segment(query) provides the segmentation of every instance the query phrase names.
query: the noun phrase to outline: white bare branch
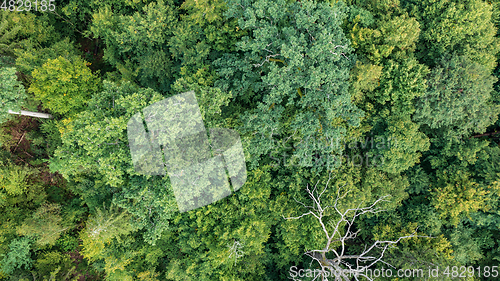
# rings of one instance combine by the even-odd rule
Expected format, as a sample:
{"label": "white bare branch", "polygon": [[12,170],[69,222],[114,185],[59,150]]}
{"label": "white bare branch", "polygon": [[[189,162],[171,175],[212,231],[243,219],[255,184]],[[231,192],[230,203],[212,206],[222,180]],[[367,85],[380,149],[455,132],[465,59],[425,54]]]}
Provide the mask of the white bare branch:
{"label": "white bare branch", "polygon": [[[346,184],[338,188],[337,193],[333,206],[322,207],[321,198],[325,193],[331,180],[331,173],[324,188],[318,190],[319,180],[311,191],[308,184],[305,189],[313,205],[309,205],[294,198],[294,200],[307,210],[299,216],[291,217],[282,217],[287,220],[298,219],[311,215],[316,218],[326,238],[326,245],[321,249],[306,250],[304,254],[308,256],[320,266],[319,275],[315,276],[313,280],[320,280],[325,281],[330,280],[341,281],[358,280],[359,277],[366,278],[362,280],[372,280],[370,276],[367,276],[367,270],[379,262],[394,268],[395,267],[383,260],[384,256],[388,249],[393,247],[402,240],[417,237],[433,238],[429,236],[423,236],[417,235],[417,229],[410,235],[402,236],[395,240],[378,240],[369,246],[365,246],[362,252],[358,254],[348,254],[346,241],[355,239],[361,230],[352,230],[356,219],[362,215],[370,213],[375,214],[384,211],[378,205],[383,202],[389,202],[390,195],[386,195],[379,198],[367,207],[360,207],[365,202],[361,202],[356,208],[350,208],[343,210],[339,207],[339,201],[345,198],[349,191],[345,191],[342,195],[341,190]],[[336,219],[325,223],[324,219],[331,215],[335,215]],[[333,214],[325,212],[332,207],[334,210]]]}

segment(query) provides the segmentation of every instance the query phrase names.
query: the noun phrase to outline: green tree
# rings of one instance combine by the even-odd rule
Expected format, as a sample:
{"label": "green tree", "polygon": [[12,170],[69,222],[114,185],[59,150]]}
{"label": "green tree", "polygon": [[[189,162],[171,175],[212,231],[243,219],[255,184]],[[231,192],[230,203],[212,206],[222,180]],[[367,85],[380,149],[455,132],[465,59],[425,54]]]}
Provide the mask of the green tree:
{"label": "green tree", "polygon": [[[496,226],[498,222],[498,198],[500,189],[499,182],[500,174],[494,163],[498,152],[496,148],[461,143],[448,147],[432,149],[424,157],[421,165],[410,169],[407,174],[410,180],[409,192],[411,195],[399,211],[404,221],[410,221],[422,225],[421,230],[434,236],[441,235],[451,244],[448,249],[453,251],[451,255],[453,259],[448,262],[436,260],[439,265],[458,265],[475,264],[490,265],[494,263],[491,252],[496,252],[498,246],[493,238],[497,233]],[[419,251],[415,251],[421,258],[428,255]],[[461,154],[456,152],[467,152],[472,155]],[[449,154],[438,152],[450,150]],[[410,258],[419,258],[412,254]],[[431,262],[433,258],[426,260]],[[422,264],[427,263],[423,259]],[[398,259],[395,255],[393,259]]]}
{"label": "green tree", "polygon": [[0,269],[3,273],[7,274],[11,274],[17,269],[23,267],[27,269],[31,268],[32,262],[30,248],[31,241],[27,238],[19,238],[12,241],[9,246],[9,250],[8,254],[4,256],[0,263],[1,265]]}
{"label": "green tree", "polygon": [[385,163],[379,168],[386,172],[395,173],[403,172],[420,161],[421,153],[429,149],[428,137],[420,131],[420,126],[410,118],[415,111],[415,99],[423,95],[426,89],[426,77],[429,72],[428,67],[418,62],[414,57],[414,53],[421,29],[419,22],[407,13],[398,0],[393,1],[353,1],[350,12],[350,20],[343,26],[350,36],[356,50],[359,60],[351,72],[351,91],[357,106],[366,111],[366,116],[363,120],[360,130],[349,137],[357,140],[362,132],[363,139],[382,138],[384,142],[371,152],[375,155],[382,155]]}
{"label": "green tree", "polygon": [[76,47],[70,39],[69,37],[56,42],[47,46],[30,41],[26,42],[25,48],[16,51],[16,59],[15,64],[19,71],[27,75],[29,81],[31,81],[32,72],[36,69],[41,69],[46,62],[50,59],[54,60],[61,56],[67,60],[72,61],[78,56],[79,52]]}
{"label": "green tree", "polygon": [[2,13],[0,21],[0,55],[13,55],[14,49],[17,45],[14,39],[18,36],[19,31],[22,29],[22,25],[17,24],[13,23],[12,18],[9,13]]}
{"label": "green tree", "polygon": [[83,274],[78,274],[76,271],[76,267],[73,263],[69,255],[54,251],[44,252],[38,254],[35,262],[34,263],[34,269],[36,269],[32,273],[35,278],[43,278],[42,281],[54,280],[75,281],[84,276]]}
{"label": "green tree", "polygon": [[156,241],[162,237],[167,229],[171,226],[170,222],[173,214],[178,210],[176,201],[172,191],[172,187],[166,179],[158,177],[150,178],[139,176],[130,176],[128,183],[121,191],[113,196],[113,202],[118,206],[127,210],[135,218],[129,224],[139,229],[145,230],[143,237],[145,241],[156,246]]}
{"label": "green tree", "polygon": [[28,182],[29,176],[34,174],[33,170],[26,167],[14,165],[10,163],[8,165],[4,165],[0,168],[2,172],[0,175],[0,183],[1,187],[7,194],[17,196],[15,195],[20,195],[26,192],[29,187],[29,183]]}
{"label": "green tree", "polygon": [[[120,205],[139,217],[143,225],[139,224],[141,228],[145,227],[143,215],[151,214],[148,209],[143,209],[139,203],[148,189],[164,195],[159,197],[151,196],[146,197],[159,205],[158,213],[154,212],[152,217],[158,219],[171,214],[162,208],[162,200],[174,197],[163,187],[164,183],[157,186],[146,181],[129,179],[135,174],[128,145],[127,124],[131,117],[145,107],[162,99],[161,95],[150,89],[141,89],[127,82],[119,86],[110,82],[105,81],[103,91],[92,97],[88,104],[88,108],[73,118],[65,120],[60,126],[62,144],[55,152],[54,158],[50,164],[51,169],[60,173],[69,181],[73,191],[82,196],[91,209],[98,208],[105,202],[115,197],[125,201]],[[169,224],[162,226],[159,230],[146,228],[146,233],[158,231],[162,232]],[[162,222],[154,221],[159,227]]]}
{"label": "green tree", "polygon": [[[316,280],[320,275],[323,280],[335,272],[336,279],[350,280],[348,276],[354,275],[356,280],[360,275],[368,280],[372,277],[370,273],[379,263],[388,264],[384,259],[384,255],[402,241],[411,238],[429,238],[431,237],[418,235],[416,230],[409,229],[392,230],[388,236],[378,233],[370,240],[371,245],[359,246],[348,241],[357,238],[359,233],[364,230],[358,222],[362,216],[375,216],[379,213],[384,211],[379,205],[390,201],[390,195],[381,196],[372,202],[368,201],[363,208],[361,204],[355,205],[346,198],[350,190],[346,190],[341,186],[331,189],[330,183],[331,175],[328,180],[325,185],[319,181],[314,185],[306,186],[307,201],[296,200],[301,206],[297,215],[290,217],[282,217],[287,220],[313,221],[316,229],[310,230],[313,234],[316,245],[307,245],[304,252],[321,271],[314,274],[319,276],[307,276],[312,278],[306,280]],[[341,202],[345,200],[350,202]]]}
{"label": "green tree", "polygon": [[164,238],[169,244],[166,256],[170,261],[166,269],[166,280],[262,280],[266,278],[266,265],[269,265],[270,259],[266,246],[271,234],[271,226],[275,223],[278,216],[271,213],[269,207],[269,202],[274,185],[268,165],[249,172],[245,186],[230,196],[215,203],[189,212],[176,214],[171,229]]}
{"label": "green tree", "polygon": [[[469,240],[463,245],[457,244],[458,230],[449,224],[451,220],[455,223],[476,212],[484,212],[483,206],[494,201],[495,192],[488,192],[488,184],[484,185],[468,171],[485,144],[463,141],[451,145],[443,136],[431,133],[427,126],[413,118],[420,111],[419,102],[424,99],[429,90],[432,75],[426,65],[435,66],[435,51],[440,47],[442,54],[455,50],[464,50],[466,40],[454,41],[454,48],[441,44],[432,49],[424,46],[423,34],[430,29],[429,21],[446,22],[439,13],[423,18],[417,14],[430,11],[429,6],[453,7],[449,1],[431,1],[433,5],[423,5],[414,1],[352,1],[350,20],[343,26],[349,33],[360,60],[352,71],[351,88],[356,104],[366,112],[367,117],[364,121],[360,131],[384,136],[385,141],[391,139],[391,147],[374,151],[384,155],[384,165],[378,168],[394,174],[405,172],[410,184],[405,190],[411,195],[396,209],[379,216],[360,222],[359,227],[367,229],[366,238],[395,233],[403,226],[420,225],[419,231],[439,237],[428,242],[411,239],[400,249],[388,253],[390,262],[401,268],[409,267],[414,268],[416,264],[429,267],[429,262],[443,266],[463,265],[463,257],[470,253],[470,262],[477,261],[483,248],[481,242]],[[480,53],[486,57],[492,57],[485,49],[494,50],[491,45],[486,44],[475,50],[468,52],[467,56]],[[490,38],[490,29],[483,33],[471,34],[471,41]],[[445,40],[455,40],[454,36],[461,36],[465,34],[447,33],[437,29]],[[430,118],[442,118],[442,114],[428,112]],[[463,14],[481,16],[475,11],[464,10]],[[436,170],[440,170],[440,175],[450,175],[445,178],[436,178]],[[419,62],[412,57],[416,48]],[[451,168],[454,172],[443,173],[444,168]],[[453,178],[458,169],[462,176]],[[461,252],[455,258],[452,251]],[[482,29],[467,22],[472,28]],[[404,8],[411,9],[408,14]],[[441,184],[435,188],[436,181]],[[448,115],[453,113],[443,112]]]}
{"label": "green tree", "polygon": [[70,227],[62,227],[62,217],[60,216],[61,206],[53,203],[49,203],[41,206],[33,213],[31,217],[26,219],[23,223],[17,230],[19,235],[30,237],[35,239],[37,247],[41,248],[46,245],[54,245],[56,241],[64,231]]}
{"label": "green tree", "polygon": [[[49,22],[46,14],[37,17],[32,13],[25,13],[16,11],[1,13],[0,24],[0,65],[14,66],[14,62],[19,55],[27,52],[31,52],[31,56],[42,56],[45,54],[36,54],[33,47],[42,48],[56,42],[60,39],[60,35],[55,31],[53,27]],[[24,72],[23,68],[16,66],[20,72]]]}
{"label": "green tree", "polygon": [[[101,1],[93,0],[88,1],[82,0],[68,0],[57,6],[57,11],[53,14],[52,18],[58,21],[56,25],[60,28],[60,33],[64,33],[65,35],[86,37],[89,40],[92,36],[91,28],[93,21],[93,15],[106,8],[110,9],[119,14],[128,15],[140,10],[151,1],[139,1],[117,0],[105,0]],[[94,38],[98,40],[100,38]]]}
{"label": "green tree", "polygon": [[400,60],[411,56],[415,50],[420,33],[420,23],[401,8],[399,1],[359,1],[350,7],[349,20],[345,24],[344,28],[348,32],[349,37],[361,60],[368,60],[375,64],[379,64],[385,59],[390,58]]}
{"label": "green tree", "polygon": [[93,95],[87,104],[87,110],[81,112],[76,116],[63,122],[60,126],[61,137],[64,144],[55,151],[55,159],[51,162],[51,166],[69,180],[71,176],[102,174],[104,183],[113,187],[117,187],[125,183],[125,177],[133,168],[127,143],[127,123],[131,116],[151,104],[162,99],[161,95],[150,89],[141,89],[127,82],[119,86],[113,83],[105,81],[103,89],[99,94]]}
{"label": "green tree", "polygon": [[216,79],[217,75],[211,62],[215,59],[221,56],[222,52],[235,51],[237,39],[246,32],[238,27],[237,19],[226,19],[223,14],[227,9],[225,1],[218,0],[216,1],[196,1],[188,0],[183,2],[179,11],[181,20],[176,23],[172,36],[169,41],[170,49],[173,57],[176,61],[174,67],[173,75],[175,79],[183,78],[189,83],[195,83],[207,86],[212,86]]}
{"label": "green tree", "polygon": [[500,46],[500,40],[496,37],[497,29],[494,24],[493,12],[492,5],[487,2],[478,0],[456,1],[438,0],[427,0],[423,1],[404,1],[411,15],[416,17],[418,21],[423,27],[421,32],[417,50],[417,55],[420,61],[432,66],[439,63],[442,56],[447,53],[455,53],[467,57],[473,61],[485,67],[489,71],[493,70],[496,65],[496,61],[495,57],[499,50]]}
{"label": "green tree", "polygon": [[0,21],[0,57],[6,56],[15,57],[18,51],[26,48],[27,44],[33,43],[38,44],[43,44],[52,40],[57,41],[58,37],[58,34],[54,32],[53,27],[48,23],[46,15],[38,17],[31,13],[23,13],[16,11],[2,13]]}
{"label": "green tree", "polygon": [[384,165],[380,167],[382,170],[393,173],[399,173],[418,163],[421,156],[421,152],[429,149],[428,137],[419,130],[419,125],[411,121],[411,114],[415,111],[414,102],[415,98],[422,96],[426,90],[425,77],[429,70],[424,65],[419,64],[414,58],[404,60],[400,63],[391,60],[387,61],[380,79],[380,86],[372,92],[367,94],[375,112],[373,118],[366,121],[372,124],[374,133],[383,136],[385,143],[381,145],[381,149],[377,146],[373,153],[384,155]]}
{"label": "green tree", "polygon": [[[486,186],[479,183],[472,177],[471,173],[464,169],[454,165],[444,169],[440,170],[436,172],[436,184],[431,185],[431,203],[437,209],[441,216],[450,220],[451,224],[457,225],[463,217],[479,210],[489,211],[490,200],[491,200],[500,194],[500,184],[497,182],[493,182]],[[492,199],[491,194],[495,196]]]}
{"label": "green tree", "polygon": [[[325,233],[318,225],[317,218],[308,215],[300,220],[284,220],[283,217],[295,217],[307,212],[303,205],[296,203],[301,202],[307,206],[313,206],[314,201],[306,191],[306,187],[311,191],[315,190],[319,193],[324,190],[320,203],[326,206],[333,206],[337,197],[337,191],[347,195],[339,203],[338,207],[345,210],[354,209],[361,205],[371,204],[380,197],[389,195],[388,199],[381,203],[381,208],[388,210],[393,210],[408,196],[404,188],[408,186],[408,180],[400,175],[393,175],[382,172],[375,167],[343,165],[340,169],[323,173],[319,176],[315,177],[303,169],[297,169],[293,174],[287,175],[280,173],[281,177],[275,181],[276,195],[273,204],[272,209],[281,222],[277,227],[276,237],[279,239],[276,246],[278,252],[276,263],[279,268],[287,269],[287,265],[301,263],[310,264],[303,255],[307,250],[323,248],[326,243]],[[324,214],[323,224],[328,225],[330,221],[339,219],[333,207]],[[363,232],[369,233],[373,226],[367,226]],[[325,189],[326,185],[330,188]]]}
{"label": "green tree", "polygon": [[73,114],[81,110],[91,96],[99,91],[101,87],[99,78],[87,67],[86,62],[78,57],[75,57],[69,60],[60,56],[56,59],[49,59],[41,68],[33,70],[33,81],[29,89],[34,95],[36,99],[40,100],[46,108],[63,115],[69,114]]}
{"label": "green tree", "polygon": [[91,30],[95,37],[101,37],[106,45],[103,56],[111,65],[117,68],[124,79],[137,82],[142,86],[152,88],[163,93],[169,90],[169,86],[172,82],[172,61],[168,41],[172,34],[172,29],[177,20],[177,12],[171,0],[165,1],[161,0],[157,2],[152,2],[130,15],[113,12],[114,6],[107,6],[93,14]]}
{"label": "green tree", "polygon": [[119,240],[121,236],[126,235],[135,230],[131,223],[131,216],[126,211],[117,209],[113,204],[108,209],[104,208],[98,208],[95,214],[87,220],[86,227],[81,233],[81,238],[83,242],[84,251],[83,249],[84,256],[92,260],[96,258],[104,250],[106,242],[108,244],[115,238]]}
{"label": "green tree", "polygon": [[[170,183],[167,179],[139,175],[135,171],[128,145],[127,125],[132,116],[148,106],[164,99],[158,93],[150,89],[142,89],[127,82],[119,86],[113,83],[104,81],[104,91],[92,97],[88,104],[88,109],[80,113],[73,119],[65,121],[65,125],[60,127],[62,134],[62,146],[56,150],[54,159],[50,163],[52,170],[60,172],[64,177],[72,182],[75,192],[83,196],[85,200],[92,208],[97,207],[107,200],[112,200],[117,205],[125,209],[134,216],[133,224],[144,231],[144,239],[153,245],[156,241],[169,226],[169,220],[176,207],[175,201]],[[189,84],[180,80],[173,87],[179,90],[195,90],[202,116],[206,122],[206,126],[215,126],[224,122],[220,121],[221,108],[228,102],[229,96],[216,88]]]}
{"label": "green tree", "polygon": [[454,56],[450,58],[443,58],[438,66],[432,70],[428,80],[428,90],[416,100],[416,111],[413,118],[416,122],[424,126],[425,131],[435,137],[458,140],[473,133],[484,133],[487,127],[495,123],[500,113],[500,106],[491,103],[491,94],[493,86],[497,79],[491,75],[488,69],[462,56]]}
{"label": "green tree", "polygon": [[0,69],[0,81],[3,81],[0,85],[0,124],[10,119],[11,116],[8,111],[11,110],[16,112],[20,111],[27,97],[24,86],[22,84],[18,79],[16,72],[16,68],[10,67],[4,67]]}
{"label": "green tree", "polygon": [[[295,149],[292,153],[301,166],[312,167],[314,155],[328,155],[338,151],[330,143],[342,137],[349,126],[358,126],[363,113],[352,103],[348,88],[349,69],[353,66],[352,50],[340,26],[346,15],[346,7],[341,1],[333,5],[308,1],[303,2],[271,1],[262,0],[251,3],[247,1],[229,1],[228,6],[227,17],[238,19],[238,27],[249,33],[237,43],[237,52],[226,54],[216,62],[221,78],[214,84],[234,97],[234,111],[239,113],[242,125],[241,132],[249,136],[245,141],[253,168],[264,155],[271,153],[281,153],[291,147]],[[320,165],[314,169],[323,169]]]}

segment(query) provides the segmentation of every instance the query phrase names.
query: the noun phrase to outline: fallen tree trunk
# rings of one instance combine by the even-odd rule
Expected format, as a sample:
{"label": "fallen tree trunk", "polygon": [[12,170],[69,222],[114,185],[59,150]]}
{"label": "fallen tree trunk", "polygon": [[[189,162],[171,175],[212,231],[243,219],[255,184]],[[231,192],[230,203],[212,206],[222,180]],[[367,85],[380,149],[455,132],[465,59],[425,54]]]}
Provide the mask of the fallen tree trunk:
{"label": "fallen tree trunk", "polygon": [[10,114],[14,114],[28,116],[40,118],[44,118],[49,119],[53,118],[52,115],[44,113],[34,112],[21,110],[20,112],[16,112],[11,110],[8,110],[9,115]]}
{"label": "fallen tree trunk", "polygon": [[484,136],[489,136],[493,135],[500,134],[500,131],[495,131],[497,132],[486,133],[472,136],[471,138],[476,138]]}

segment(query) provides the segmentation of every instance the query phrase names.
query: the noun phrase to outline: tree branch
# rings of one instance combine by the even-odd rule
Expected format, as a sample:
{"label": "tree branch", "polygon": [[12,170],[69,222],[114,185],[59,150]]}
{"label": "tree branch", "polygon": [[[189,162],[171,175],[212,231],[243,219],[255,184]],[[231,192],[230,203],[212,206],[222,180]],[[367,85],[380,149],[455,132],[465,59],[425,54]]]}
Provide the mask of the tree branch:
{"label": "tree branch", "polygon": [[[356,219],[364,214],[370,213],[374,214],[379,212],[386,211],[377,206],[380,202],[390,202],[386,199],[391,195],[380,196],[377,200],[367,207],[361,207],[362,202],[355,208],[347,209],[343,211],[339,210],[339,200],[344,199],[349,192],[347,191],[341,195],[341,190],[346,184],[340,187],[337,191],[337,195],[333,206],[323,207],[321,201],[321,197],[326,191],[331,180],[331,173],[327,182],[324,188],[319,192],[317,187],[319,180],[311,191],[307,184],[306,191],[313,204],[308,205],[293,198],[297,202],[308,211],[296,217],[282,217],[287,220],[298,219],[310,215],[314,216],[318,221],[325,236],[326,240],[325,246],[321,249],[307,250],[304,254],[312,258],[311,262],[315,261],[320,267],[320,274],[313,279],[316,280],[320,275],[323,281],[333,280],[327,276],[333,276],[334,280],[345,280],[350,281],[349,276],[354,276],[355,280],[359,280],[358,277],[363,277],[369,280],[373,280],[366,273],[367,269],[374,266],[378,263],[382,263],[394,268],[392,265],[384,261],[383,258],[387,250],[393,247],[402,240],[416,237],[433,238],[428,236],[423,236],[417,235],[417,229],[410,235],[402,236],[395,240],[377,240],[370,246],[365,245],[364,249],[358,254],[346,254],[348,246],[345,241],[355,239],[361,230],[353,231],[352,228]],[[322,220],[329,215],[324,211],[333,207],[340,218],[335,221],[331,221],[327,224],[334,230],[330,231]],[[332,247],[333,243],[340,242],[340,246]],[[327,258],[328,253],[332,253],[335,257],[331,258]],[[345,231],[343,235],[340,232]]]}

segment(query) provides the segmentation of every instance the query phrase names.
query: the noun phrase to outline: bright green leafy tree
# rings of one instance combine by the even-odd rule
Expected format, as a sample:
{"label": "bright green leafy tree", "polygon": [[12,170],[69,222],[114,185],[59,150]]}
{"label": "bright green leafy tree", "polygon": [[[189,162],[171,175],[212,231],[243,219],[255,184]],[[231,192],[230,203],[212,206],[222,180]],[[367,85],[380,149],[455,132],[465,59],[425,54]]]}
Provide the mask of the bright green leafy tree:
{"label": "bright green leafy tree", "polygon": [[494,24],[493,11],[491,4],[487,2],[478,0],[456,1],[438,0],[427,0],[423,1],[409,1],[405,3],[412,16],[415,16],[423,27],[417,49],[418,59],[430,66],[433,66],[439,62],[441,56],[447,53],[456,53],[467,57],[473,61],[482,65],[490,71],[494,69],[496,65],[496,61],[495,57],[499,50],[500,46],[500,41],[496,36],[497,30]]}
{"label": "bright green leafy tree", "polygon": [[45,107],[56,113],[64,115],[74,113],[82,109],[92,95],[98,92],[101,86],[99,78],[87,67],[86,62],[78,57],[75,57],[71,60],[59,56],[57,59],[50,59],[40,68],[33,71],[33,81],[29,89],[35,96],[35,98],[41,101]]}

